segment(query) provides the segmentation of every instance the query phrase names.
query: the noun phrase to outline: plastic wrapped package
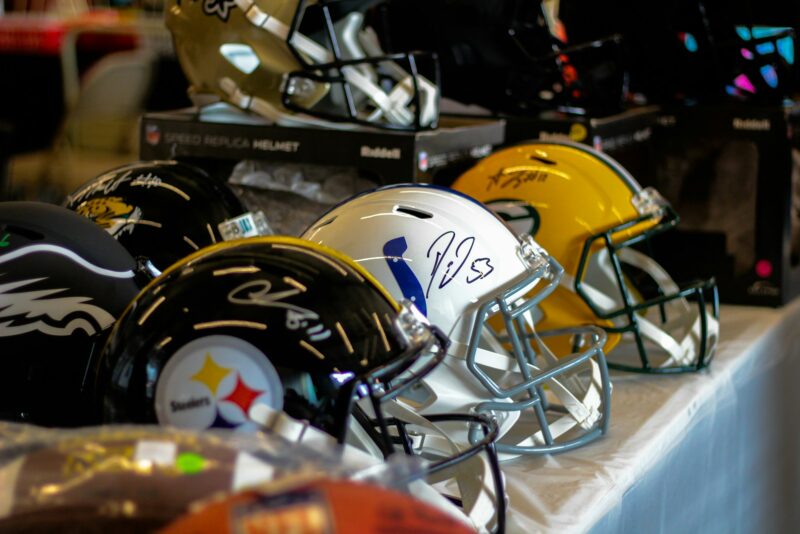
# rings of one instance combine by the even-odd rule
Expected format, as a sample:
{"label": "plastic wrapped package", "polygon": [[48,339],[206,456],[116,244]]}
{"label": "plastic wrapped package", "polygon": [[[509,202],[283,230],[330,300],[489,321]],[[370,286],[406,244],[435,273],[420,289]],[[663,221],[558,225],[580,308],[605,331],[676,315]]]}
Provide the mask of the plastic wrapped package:
{"label": "plastic wrapped package", "polygon": [[376,187],[376,183],[360,176],[356,169],[347,167],[336,167],[317,165],[268,162],[264,161],[243,160],[235,166],[228,181],[237,195],[250,211],[261,211],[265,213],[270,226],[276,234],[298,236],[313,222],[331,207],[355,194]]}
{"label": "plastic wrapped package", "polygon": [[231,534],[243,532],[296,533],[348,533],[377,534],[409,532],[424,532],[430,534],[467,534],[472,532],[470,528],[438,509],[401,492],[350,481],[319,480],[298,484],[290,488],[251,490],[206,503],[188,515],[177,520],[162,530],[160,534]]}
{"label": "plastic wrapped package", "polygon": [[352,453],[340,454],[340,449],[317,450],[270,435],[214,431],[197,432],[148,426],[124,426],[55,431],[11,423],[0,428],[0,532],[147,532],[161,527],[183,514],[195,503],[222,497],[243,489],[258,486],[265,492],[274,492],[322,479],[355,479],[407,491],[409,482],[414,484],[414,494],[420,483],[412,481],[421,475],[421,467],[414,459],[400,454],[390,462],[377,464]]}

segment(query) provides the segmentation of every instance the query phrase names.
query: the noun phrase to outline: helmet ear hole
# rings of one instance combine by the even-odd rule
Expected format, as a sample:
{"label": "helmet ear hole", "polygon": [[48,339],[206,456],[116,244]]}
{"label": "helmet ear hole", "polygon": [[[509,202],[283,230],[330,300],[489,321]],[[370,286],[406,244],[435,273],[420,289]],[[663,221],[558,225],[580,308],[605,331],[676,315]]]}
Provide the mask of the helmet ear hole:
{"label": "helmet ear hole", "polygon": [[434,216],[430,213],[416,208],[404,206],[395,206],[394,211],[397,213],[401,213],[405,214],[410,215],[419,219],[429,219]]}

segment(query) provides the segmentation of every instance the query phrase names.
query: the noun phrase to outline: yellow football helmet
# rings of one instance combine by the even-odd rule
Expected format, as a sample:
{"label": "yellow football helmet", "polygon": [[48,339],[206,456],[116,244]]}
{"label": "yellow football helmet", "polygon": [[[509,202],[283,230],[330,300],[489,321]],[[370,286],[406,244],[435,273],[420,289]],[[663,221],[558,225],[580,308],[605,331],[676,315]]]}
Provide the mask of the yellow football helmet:
{"label": "yellow football helmet", "polygon": [[565,269],[560,288],[541,304],[537,330],[545,330],[590,323],[603,327],[608,333],[606,348],[609,367],[634,371],[661,373],[691,371],[705,367],[713,355],[718,335],[718,300],[716,283],[712,278],[679,287],[659,264],[632,246],[649,243],[649,237],[675,227],[679,220],[676,213],[654,188],[644,188],[615,160],[589,147],[574,142],[529,142],[500,151],[484,159],[458,179],[452,187],[487,204],[518,233],[532,235]]}
{"label": "yellow football helmet", "polygon": [[240,108],[253,111],[280,125],[319,125],[342,128],[358,124],[394,129],[435,128],[438,117],[438,86],[434,83],[438,70],[435,60],[430,54],[384,54],[375,33],[364,25],[364,12],[374,0],[362,0],[346,2],[324,0],[166,0],[165,22],[173,37],[176,53],[198,104],[208,103],[221,99]]}

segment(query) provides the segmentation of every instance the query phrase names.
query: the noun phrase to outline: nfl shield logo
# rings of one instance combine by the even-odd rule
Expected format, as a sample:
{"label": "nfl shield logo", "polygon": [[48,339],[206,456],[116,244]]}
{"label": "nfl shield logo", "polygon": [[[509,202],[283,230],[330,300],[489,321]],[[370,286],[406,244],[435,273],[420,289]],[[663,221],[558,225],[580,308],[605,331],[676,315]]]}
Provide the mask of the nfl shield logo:
{"label": "nfl shield logo", "polygon": [[160,142],[161,134],[158,125],[148,124],[145,127],[145,139],[148,144],[152,145],[156,145]]}
{"label": "nfl shield logo", "polygon": [[429,165],[428,154],[424,151],[420,151],[418,155],[418,169],[423,172],[428,170]]}

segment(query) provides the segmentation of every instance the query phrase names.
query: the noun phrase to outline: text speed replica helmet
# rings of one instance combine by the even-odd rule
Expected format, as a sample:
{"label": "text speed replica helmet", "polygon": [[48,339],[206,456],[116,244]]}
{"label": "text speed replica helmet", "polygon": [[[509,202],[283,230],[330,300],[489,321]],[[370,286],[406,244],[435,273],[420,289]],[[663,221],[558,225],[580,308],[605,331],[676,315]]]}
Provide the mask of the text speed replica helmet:
{"label": "text speed replica helmet", "polygon": [[3,362],[0,377],[0,418],[50,425],[66,426],[91,422],[82,395],[85,388],[90,359],[97,356],[114,321],[138,292],[133,258],[112,238],[89,221],[63,208],[35,202],[2,202],[0,206],[0,353]]}
{"label": "text speed replica helmet", "polygon": [[282,125],[314,124],[341,128],[358,124],[397,129],[435,128],[438,116],[437,66],[432,56],[423,54],[384,54],[371,30],[363,26],[363,11],[377,0],[172,0],[166,4],[166,24],[173,37],[177,55],[196,95],[214,95],[238,107],[252,111]]}
{"label": "text speed replica helmet", "polygon": [[620,111],[626,91],[626,79],[621,59],[620,37],[615,35],[577,44],[567,44],[556,27],[557,23],[540,1],[521,0],[392,0],[374,10],[383,14],[382,22],[374,24],[388,50],[407,49],[436,51],[441,68],[441,88],[443,96],[468,104],[476,104],[493,111],[515,114],[537,113],[543,109],[560,109],[565,111],[602,113]]}
{"label": "text speed replica helmet", "polygon": [[631,246],[647,242],[650,236],[674,227],[679,219],[665,200],[652,188],[643,189],[624,168],[611,158],[588,147],[567,142],[532,143],[500,151],[484,159],[457,180],[453,187],[483,201],[518,231],[535,237],[563,265],[565,272],[560,288],[542,306],[544,328],[557,328],[564,324],[593,323],[603,327],[609,335],[606,351],[609,356],[609,366],[628,370],[665,373],[697,370],[707,365],[714,353],[718,334],[718,304],[716,284],[713,279],[679,287],[655,261]]}
{"label": "text speed replica helmet", "polygon": [[[348,441],[381,458],[393,452],[395,436],[407,437],[407,430],[394,419],[405,416],[396,410],[387,411],[388,401],[428,374],[441,361],[447,341],[412,306],[397,304],[365,270],[337,252],[296,238],[274,237],[240,240],[205,248],[172,266],[141,292],[117,323],[102,354],[96,375],[97,396],[104,422],[152,423],[201,429],[219,427],[250,430],[265,427],[293,441]],[[465,509],[481,508],[493,494],[492,513],[501,509],[503,490],[492,441],[497,431],[486,418],[468,417],[460,425],[476,424],[484,428],[483,439],[473,447],[451,448],[446,458],[435,458],[429,470],[438,471],[468,460],[487,458],[484,471],[470,471],[461,491]],[[429,421],[413,421],[413,425],[432,425]],[[485,480],[489,495],[480,489]]]}
{"label": "text speed replica helmet", "polygon": [[153,274],[158,274],[176,261],[204,247],[223,240],[259,235],[269,232],[263,213],[248,213],[229,187],[222,181],[212,177],[196,167],[173,161],[144,161],[130,164],[108,171],[85,184],[67,198],[66,207],[92,220],[120,242],[134,257],[146,260]]}
{"label": "text speed replica helmet", "polygon": [[[574,338],[576,350],[555,356],[533,331],[534,311],[555,287],[563,269],[529,237],[518,239],[493,213],[472,199],[447,189],[432,186],[406,185],[378,189],[351,199],[321,217],[303,234],[307,239],[340,249],[369,271],[395,296],[409,299],[437,326],[447,333],[452,341],[443,364],[401,397],[401,402],[423,414],[441,412],[474,412],[494,415],[500,427],[499,451],[511,454],[553,452],[576,447],[603,434],[608,423],[610,390],[602,347],[606,335],[594,326],[538,334]],[[500,318],[508,335],[502,340],[487,322],[493,317]]]}

